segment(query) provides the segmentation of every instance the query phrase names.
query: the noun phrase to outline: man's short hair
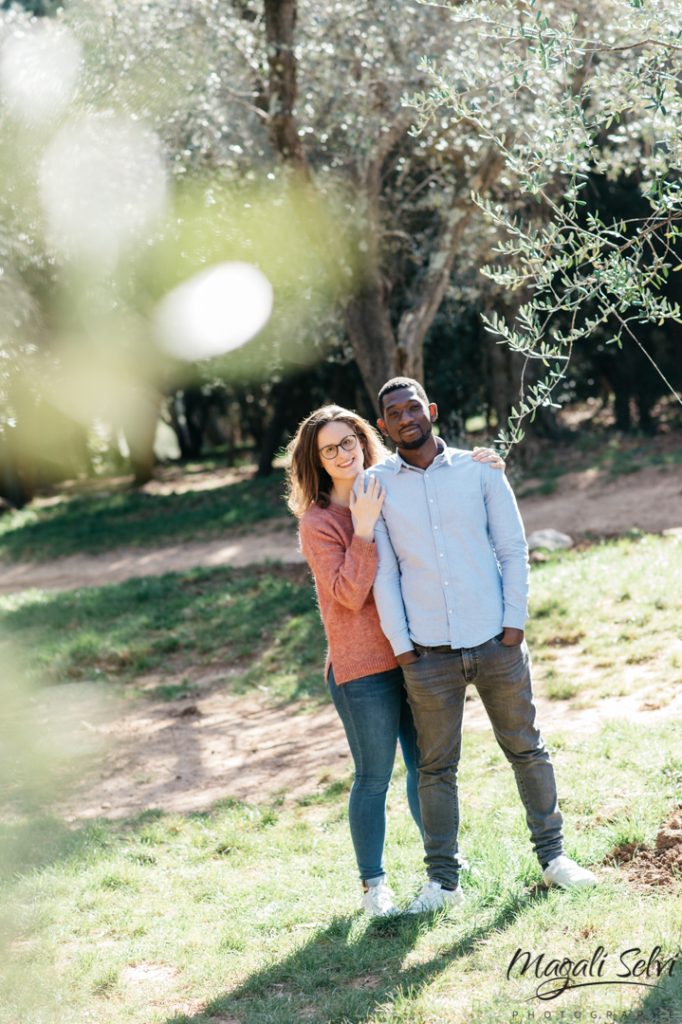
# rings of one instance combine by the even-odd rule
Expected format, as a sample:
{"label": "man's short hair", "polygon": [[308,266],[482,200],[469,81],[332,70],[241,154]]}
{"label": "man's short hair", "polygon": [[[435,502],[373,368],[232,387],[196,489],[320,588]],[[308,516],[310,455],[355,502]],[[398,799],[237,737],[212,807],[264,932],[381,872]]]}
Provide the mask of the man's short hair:
{"label": "man's short hair", "polygon": [[428,405],[428,399],[425,391],[421,383],[412,378],[404,377],[394,377],[386,382],[381,388],[378,394],[378,403],[382,417],[384,413],[384,405],[383,400],[386,394],[399,389],[412,387],[423,402]]}

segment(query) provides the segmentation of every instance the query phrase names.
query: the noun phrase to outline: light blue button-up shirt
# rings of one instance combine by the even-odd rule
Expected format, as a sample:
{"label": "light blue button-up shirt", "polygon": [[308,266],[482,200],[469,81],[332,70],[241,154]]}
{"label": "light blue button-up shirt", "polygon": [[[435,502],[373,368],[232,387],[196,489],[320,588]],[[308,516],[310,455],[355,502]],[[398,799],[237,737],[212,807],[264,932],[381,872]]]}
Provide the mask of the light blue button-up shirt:
{"label": "light blue button-up shirt", "polygon": [[473,460],[470,452],[444,446],[426,471],[407,464],[397,453],[365,473],[378,478],[387,494],[374,532],[379,558],[374,594],[383,630],[397,655],[412,649],[413,642],[428,646],[474,647],[499,634],[505,626],[524,630],[527,614],[529,575],[527,542],[517,505],[505,473]]}

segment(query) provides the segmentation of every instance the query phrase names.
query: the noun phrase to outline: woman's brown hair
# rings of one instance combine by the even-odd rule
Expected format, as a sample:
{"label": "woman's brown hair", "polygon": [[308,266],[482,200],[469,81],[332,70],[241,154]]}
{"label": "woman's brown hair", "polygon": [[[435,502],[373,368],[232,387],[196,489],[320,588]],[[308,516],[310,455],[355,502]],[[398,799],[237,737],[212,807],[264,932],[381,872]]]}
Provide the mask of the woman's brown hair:
{"label": "woman's brown hair", "polygon": [[358,437],[364,451],[365,468],[382,461],[388,453],[373,427],[356,413],[336,405],[327,405],[316,410],[302,421],[287,448],[287,502],[289,509],[299,519],[313,502],[325,509],[330,503],[332,480],[323,466],[318,449],[317,436],[320,428],[335,420],[345,422]]}

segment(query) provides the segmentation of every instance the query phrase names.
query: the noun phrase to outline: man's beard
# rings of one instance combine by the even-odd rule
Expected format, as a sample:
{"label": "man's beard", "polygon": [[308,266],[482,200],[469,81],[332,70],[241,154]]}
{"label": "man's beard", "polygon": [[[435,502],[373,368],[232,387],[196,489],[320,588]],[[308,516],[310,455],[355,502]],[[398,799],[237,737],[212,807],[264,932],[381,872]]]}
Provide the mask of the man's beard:
{"label": "man's beard", "polygon": [[430,424],[428,431],[423,433],[409,441],[404,441],[402,440],[398,443],[397,447],[402,450],[415,450],[421,447],[429,440],[432,435],[432,427]]}

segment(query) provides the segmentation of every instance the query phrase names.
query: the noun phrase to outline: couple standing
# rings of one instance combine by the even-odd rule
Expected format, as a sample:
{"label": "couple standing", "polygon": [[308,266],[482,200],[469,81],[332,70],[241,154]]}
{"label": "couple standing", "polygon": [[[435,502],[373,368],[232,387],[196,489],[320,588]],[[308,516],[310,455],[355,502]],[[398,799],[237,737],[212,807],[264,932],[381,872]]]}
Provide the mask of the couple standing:
{"label": "couple standing", "polygon": [[567,887],[595,885],[596,878],[565,855],[553,768],[535,720],[528,651],[524,639],[528,591],[527,545],[515,500],[497,455],[484,449],[475,453],[449,448],[432,431],[438,410],[415,379],[394,377],[379,392],[379,430],[397,447],[394,454],[387,453],[370,424],[354,413],[333,405],[315,411],[302,423],[289,447],[289,506],[300,519],[300,545],[315,578],[319,606],[328,641],[327,677],[330,693],[343,724],[354,760],[355,776],[349,802],[349,824],[363,890],[362,906],[373,917],[398,913],[383,867],[386,798],[398,740],[406,763],[408,805],[423,838],[428,879],[406,911],[412,913],[437,910],[465,900],[459,882],[457,776],[466,685],[475,684],[499,744],[514,771],[531,838],[546,883]]}

